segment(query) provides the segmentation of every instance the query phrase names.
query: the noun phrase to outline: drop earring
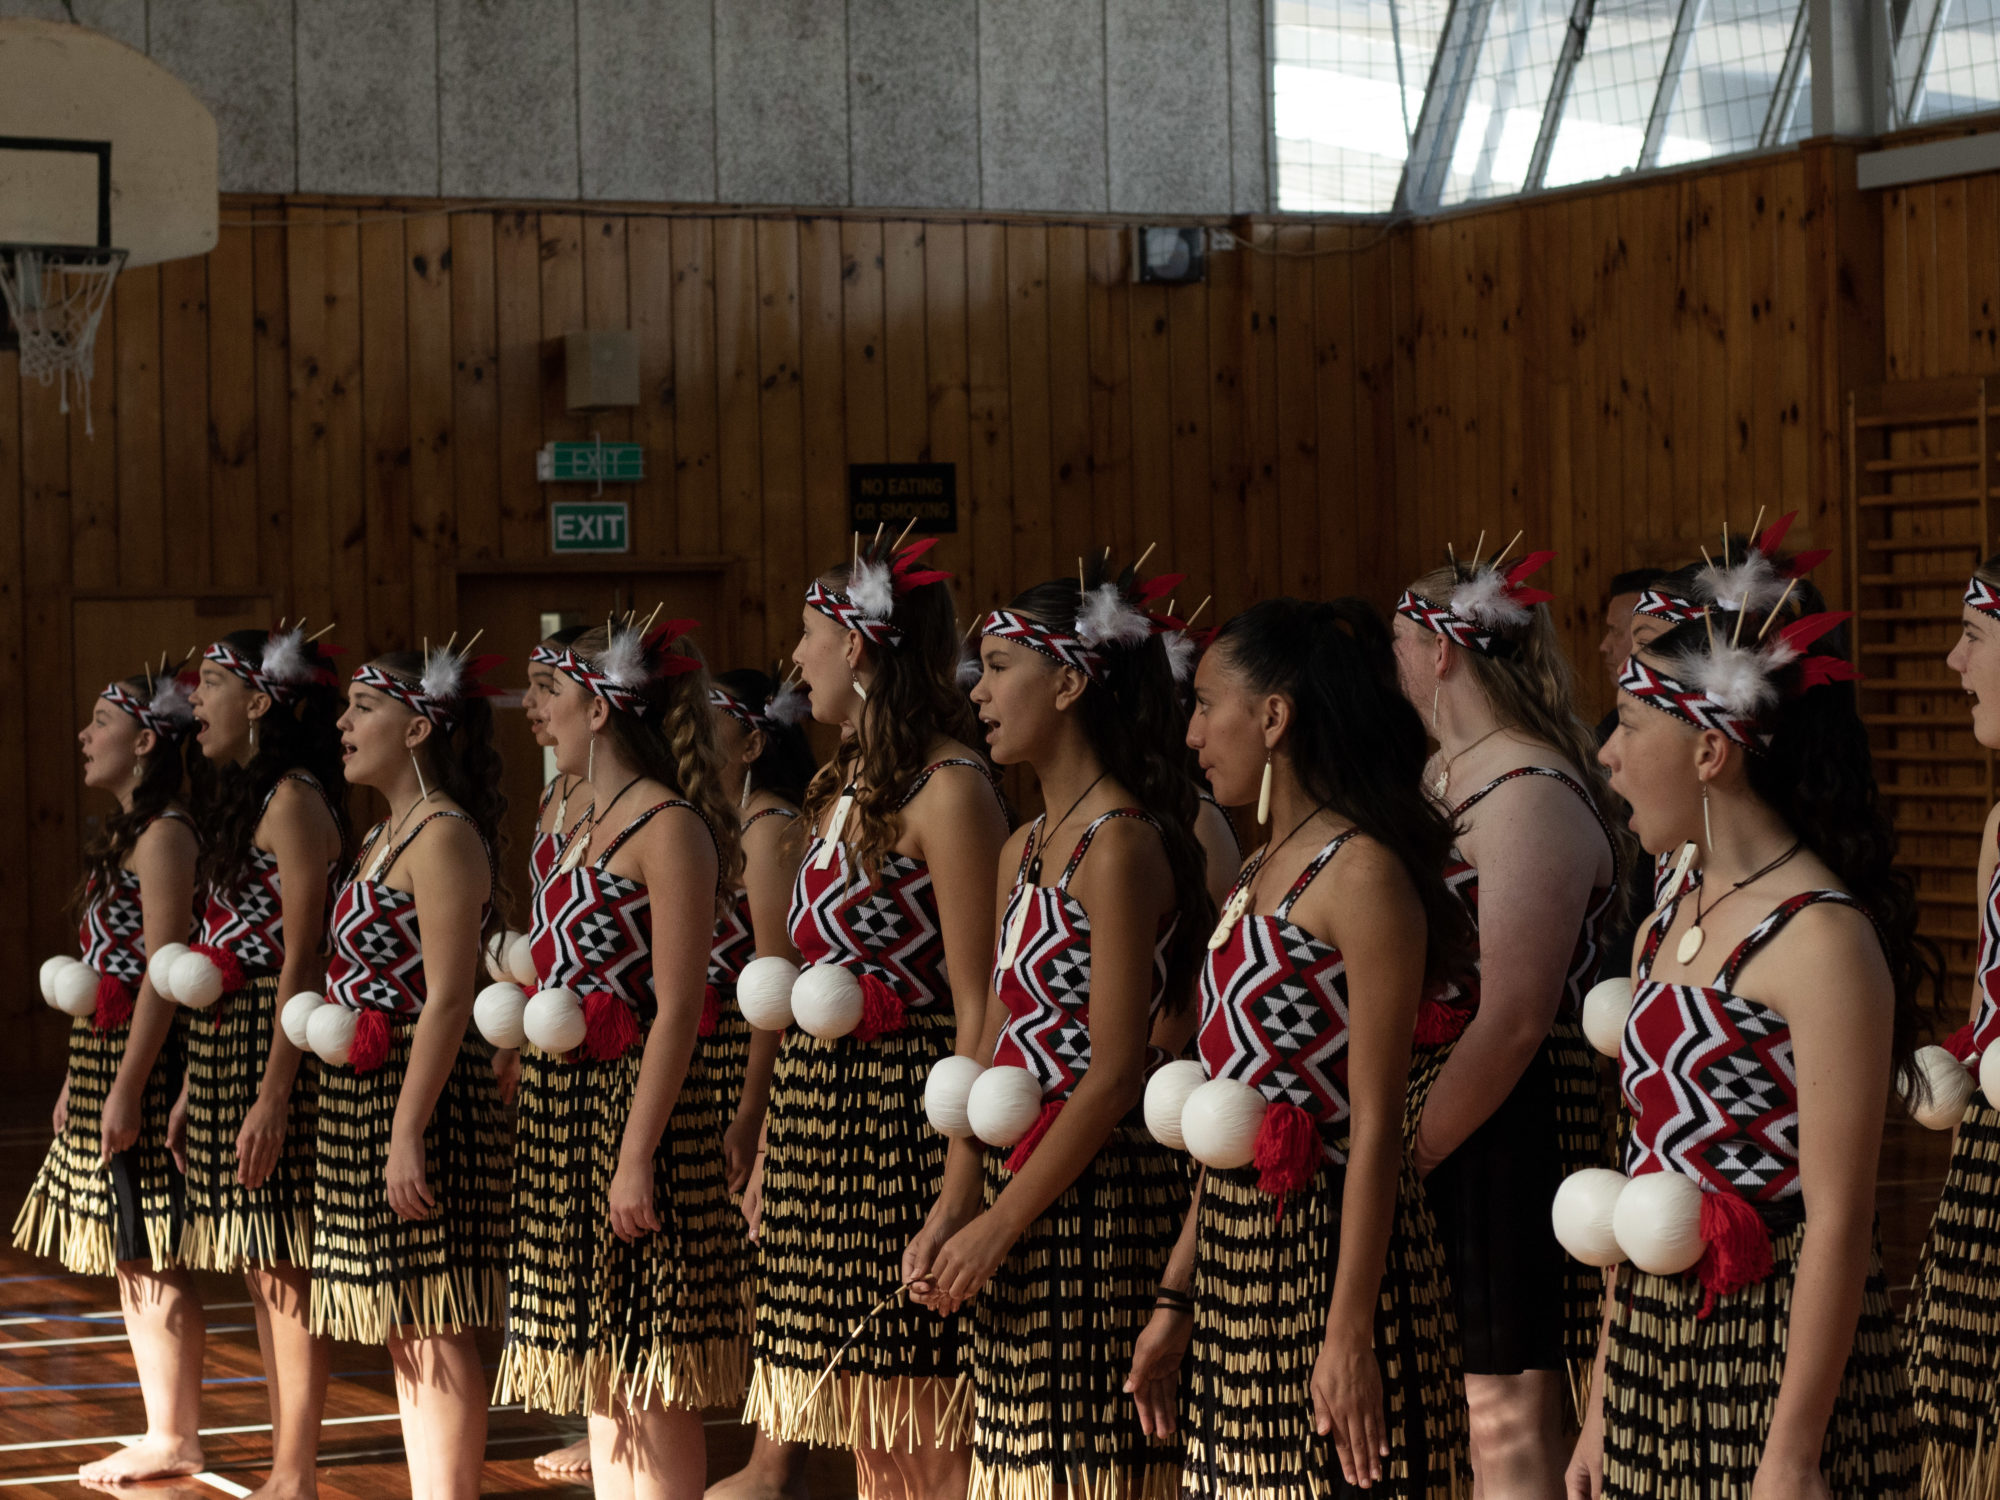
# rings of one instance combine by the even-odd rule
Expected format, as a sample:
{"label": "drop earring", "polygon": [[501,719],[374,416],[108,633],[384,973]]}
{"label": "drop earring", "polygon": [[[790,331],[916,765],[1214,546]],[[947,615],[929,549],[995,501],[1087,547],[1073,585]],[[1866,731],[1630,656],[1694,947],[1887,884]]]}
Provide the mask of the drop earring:
{"label": "drop earring", "polygon": [[257,756],[259,747],[258,720],[252,717],[249,721],[249,748],[250,756],[253,760]]}
{"label": "drop earring", "polygon": [[746,766],[743,781],[742,791],[739,800],[739,810],[747,810],[752,795],[753,781],[750,768]]}
{"label": "drop earring", "polygon": [[1712,857],[1714,845],[1710,808],[1708,782],[1702,781],[1702,810],[1704,826],[1704,863]]}
{"label": "drop earring", "polygon": [[852,688],[855,694],[865,703],[868,697],[868,690],[856,672],[852,679]]}
{"label": "drop earring", "polygon": [[595,786],[594,779],[594,755],[596,740],[596,735],[593,730],[589,743],[587,755],[587,762],[585,780]]}
{"label": "drop earring", "polygon": [[1261,826],[1269,823],[1273,779],[1272,753],[1268,751],[1263,769],[1257,805],[1257,822]]}
{"label": "drop earring", "polygon": [[1441,678],[1434,687],[1433,703],[1430,713],[1429,725],[1434,739],[1438,715],[1441,690]]}
{"label": "drop earring", "polygon": [[420,803],[428,801],[431,794],[428,788],[423,775],[420,762],[413,746],[409,751],[413,769],[418,779],[420,792]]}

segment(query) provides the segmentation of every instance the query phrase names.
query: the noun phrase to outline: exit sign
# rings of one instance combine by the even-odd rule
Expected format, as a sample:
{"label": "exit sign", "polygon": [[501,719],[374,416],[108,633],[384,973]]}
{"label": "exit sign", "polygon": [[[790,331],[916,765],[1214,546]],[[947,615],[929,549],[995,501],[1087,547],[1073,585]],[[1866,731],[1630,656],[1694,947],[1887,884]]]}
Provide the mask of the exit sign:
{"label": "exit sign", "polygon": [[581,482],[585,483],[636,482],[644,479],[644,449],[640,443],[588,441],[550,441],[537,452],[537,477],[544,482]]}
{"label": "exit sign", "polygon": [[630,550],[628,502],[619,501],[554,501],[550,503],[551,549],[554,554],[625,553]]}

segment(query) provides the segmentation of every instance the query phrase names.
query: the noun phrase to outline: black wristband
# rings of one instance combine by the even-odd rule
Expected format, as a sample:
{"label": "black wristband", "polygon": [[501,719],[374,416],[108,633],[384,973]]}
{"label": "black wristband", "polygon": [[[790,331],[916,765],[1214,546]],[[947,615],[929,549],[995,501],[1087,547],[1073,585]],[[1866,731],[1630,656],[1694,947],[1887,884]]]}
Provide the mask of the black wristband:
{"label": "black wristband", "polygon": [[1164,1308],[1192,1314],[1194,1307],[1193,1299],[1190,1293],[1162,1286],[1156,1290],[1156,1308]]}

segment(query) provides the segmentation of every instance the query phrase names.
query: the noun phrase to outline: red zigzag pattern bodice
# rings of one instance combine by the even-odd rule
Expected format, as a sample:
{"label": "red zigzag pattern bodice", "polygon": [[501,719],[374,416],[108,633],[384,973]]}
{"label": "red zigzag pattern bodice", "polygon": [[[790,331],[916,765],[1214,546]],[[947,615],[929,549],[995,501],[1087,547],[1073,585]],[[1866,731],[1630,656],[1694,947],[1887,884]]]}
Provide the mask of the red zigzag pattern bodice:
{"label": "red zigzag pattern bodice", "polygon": [[1778,1013],[1732,990],[1743,964],[1798,912],[1821,901],[1857,906],[1847,894],[1824,889],[1799,893],[1775,908],[1731,953],[1712,986],[1669,984],[1648,977],[1660,944],[1689,888],[1686,884],[1650,925],[1638,965],[1633,1006],[1621,1039],[1621,1089],[1632,1118],[1624,1166],[1630,1177],[1670,1169],[1711,1190],[1729,1191],[1751,1202],[1772,1202],[1798,1195],[1798,1087],[1788,1023]]}
{"label": "red zigzag pattern bodice", "polygon": [[[1209,951],[1201,973],[1200,1055],[1207,1078],[1232,1078],[1258,1088],[1268,1101],[1294,1104],[1316,1118],[1325,1158],[1337,1164],[1345,1162],[1344,1142],[1350,1110],[1346,1093],[1349,1028],[1344,960],[1340,951],[1291,923],[1289,913],[1311,882],[1354,834],[1351,828],[1329,841],[1303,870],[1273,914],[1244,914],[1221,948]],[[1260,864],[1253,862],[1240,874],[1232,893],[1254,878]]]}
{"label": "red zigzag pattern bodice", "polygon": [[79,927],[79,945],[82,962],[101,975],[114,977],[136,988],[145,970],[143,919],[138,875],[122,868],[115,872],[108,888],[91,887]]}
{"label": "red zigzag pattern bodice", "polygon": [[[279,973],[284,963],[283,902],[277,858],[269,852],[254,848],[241,888],[233,891],[209,890],[201,924],[200,945],[225,949],[235,957],[246,979]],[[279,778],[265,799],[264,811],[285,781],[298,780],[318,794],[338,823],[340,818],[323,788],[306,772],[293,772]],[[338,859],[329,861],[328,910],[329,918],[334,896],[332,876],[338,869]]]}
{"label": "red zigzag pattern bodice", "polygon": [[1981,908],[1981,929],[1976,968],[1976,981],[1980,1004],[1973,1024],[1973,1047],[1970,1059],[1975,1067],[1987,1048],[2000,1038],[2000,862],[1997,863]]}
{"label": "red zigzag pattern bodice", "polygon": [[669,799],[645,811],[625,827],[594,862],[568,871],[558,868],[536,889],[530,940],[535,969],[542,987],[565,987],[584,997],[601,991],[616,995],[644,1021],[650,1022],[656,1008],[651,957],[650,898],[648,888],[631,879],[609,873],[604,867],[626,840],[654,816],[669,807],[697,811],[683,799]]}
{"label": "red zigzag pattern bodice", "polygon": [[[1055,885],[1031,885],[1024,879],[1044,821],[1038,818],[1000,926],[1000,948],[1024,907],[1026,920],[1012,964],[996,962],[992,978],[994,992],[1008,1011],[994,1056],[995,1065],[1026,1068],[1042,1085],[1044,1100],[1066,1098],[1090,1065],[1089,1005],[1091,989],[1090,921],[1087,913],[1067,887],[1101,826],[1114,818],[1132,818],[1158,828],[1153,819],[1137,809],[1118,809],[1098,817],[1085,828]],[[1167,950],[1179,918],[1171,912],[1162,921],[1154,952],[1149,1013],[1157,1014],[1166,990]]]}
{"label": "red zigzag pattern bodice", "polygon": [[365,841],[350,878],[342,886],[336,898],[331,923],[332,954],[328,968],[326,998],[356,1010],[375,1009],[404,1016],[419,1014],[427,998],[415,895],[389,886],[385,881],[401,855],[431,821],[448,817],[471,823],[469,816],[443,809],[427,816],[382,860],[381,868],[369,879],[360,878],[387,824],[378,824]]}
{"label": "red zigzag pattern bodice", "polygon": [[[793,886],[787,925],[803,966],[831,962],[862,976],[873,974],[897,993],[906,1010],[926,1009],[949,998],[949,981],[935,895],[928,865],[896,852],[884,858],[874,887],[852,866],[845,842],[835,843],[833,857],[825,869],[816,868],[825,840],[816,833],[809,842]],[[966,766],[985,776],[984,768],[970,759],[954,758],[926,767],[897,806],[906,806],[940,769]]]}

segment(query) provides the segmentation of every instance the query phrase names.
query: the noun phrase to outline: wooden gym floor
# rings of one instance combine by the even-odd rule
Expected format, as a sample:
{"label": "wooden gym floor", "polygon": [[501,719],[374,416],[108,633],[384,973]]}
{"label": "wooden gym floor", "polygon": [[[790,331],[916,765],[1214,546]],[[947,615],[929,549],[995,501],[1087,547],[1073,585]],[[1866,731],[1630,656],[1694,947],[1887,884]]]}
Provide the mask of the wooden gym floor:
{"label": "wooden gym floor", "polygon": [[[143,1411],[110,1280],[72,1276],[10,1248],[0,1248],[0,1490],[12,1497],[67,1497],[100,1492],[75,1480],[76,1469],[144,1431]],[[192,1500],[248,1495],[262,1481],[269,1450],[267,1409],[255,1336],[240,1278],[204,1275],[197,1277],[210,1318],[202,1419],[209,1469],[197,1478],[130,1487],[113,1493]],[[409,1494],[388,1360],[383,1350],[337,1343],[321,1447],[320,1494],[327,1500],[399,1500]],[[1879,1197],[1888,1272],[1899,1306],[1925,1233],[1948,1151],[1948,1139],[1894,1119],[1885,1146]],[[568,1440],[581,1427],[511,1410],[494,1410],[480,1492],[485,1496],[581,1495],[588,1486],[541,1478],[532,1470],[533,1457]],[[47,1144],[49,1128],[45,1101],[16,1101],[0,1118],[0,1229],[10,1226]],[[735,1471],[748,1451],[749,1437],[730,1411],[708,1415],[710,1479]],[[816,1453],[809,1470],[812,1493],[823,1500],[854,1495],[852,1464],[842,1454]],[[491,1368],[498,1340],[486,1353]]]}

